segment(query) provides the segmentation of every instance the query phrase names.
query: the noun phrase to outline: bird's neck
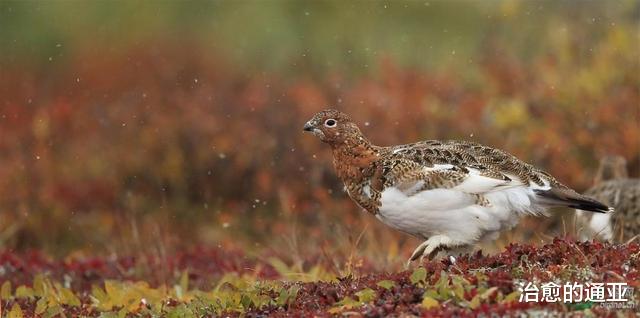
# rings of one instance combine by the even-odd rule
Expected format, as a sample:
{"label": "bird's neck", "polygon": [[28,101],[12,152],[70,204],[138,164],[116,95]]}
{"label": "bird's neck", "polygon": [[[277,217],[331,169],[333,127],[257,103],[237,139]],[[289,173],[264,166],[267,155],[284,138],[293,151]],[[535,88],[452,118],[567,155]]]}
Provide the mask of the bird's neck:
{"label": "bird's neck", "polygon": [[362,172],[373,166],[380,158],[384,148],[376,146],[370,143],[365,137],[360,135],[349,138],[341,143],[331,145],[333,153],[335,167],[338,175],[344,182],[357,181],[363,177]]}

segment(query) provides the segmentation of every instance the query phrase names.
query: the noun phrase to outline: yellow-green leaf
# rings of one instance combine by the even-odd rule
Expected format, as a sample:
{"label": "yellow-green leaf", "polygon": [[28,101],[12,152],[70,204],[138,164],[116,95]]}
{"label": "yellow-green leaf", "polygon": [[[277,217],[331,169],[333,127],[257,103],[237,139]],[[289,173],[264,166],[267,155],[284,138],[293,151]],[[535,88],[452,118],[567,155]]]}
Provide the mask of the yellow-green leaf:
{"label": "yellow-green leaf", "polygon": [[439,302],[433,298],[427,296],[425,297],[424,297],[421,304],[424,308],[428,309],[432,308],[437,307],[439,306]]}
{"label": "yellow-green leaf", "polygon": [[45,297],[47,293],[47,287],[44,276],[41,274],[36,274],[33,280],[33,291],[35,296],[40,297]]}
{"label": "yellow-green leaf", "polygon": [[469,302],[469,306],[471,309],[475,309],[479,307],[481,303],[480,298],[482,297],[479,295],[475,295],[472,300]]}
{"label": "yellow-green leaf", "polygon": [[291,286],[291,287],[288,292],[289,296],[288,298],[288,302],[292,302],[296,300],[298,292],[299,292],[299,286],[295,285]]}
{"label": "yellow-green leaf", "polygon": [[336,303],[334,307],[328,310],[329,313],[334,314],[338,313],[344,310],[349,309],[360,306],[363,304],[360,302],[356,301],[350,297],[347,296],[347,297]]}
{"label": "yellow-green leaf", "polygon": [[442,271],[441,271],[439,280],[436,283],[434,287],[438,290],[438,294],[441,299],[446,300],[450,298],[454,294],[450,287],[449,277],[446,272]]}
{"label": "yellow-green leaf", "polygon": [[377,283],[377,286],[379,286],[383,288],[388,290],[394,287],[395,286],[395,282],[390,280],[382,280]]}
{"label": "yellow-green leaf", "polygon": [[109,297],[103,289],[99,287],[94,285],[92,288],[91,298],[92,298],[94,305],[95,305],[99,308],[106,310],[111,309],[111,307],[109,303]]}
{"label": "yellow-green leaf", "polygon": [[48,307],[46,298],[41,298],[37,301],[36,306],[35,313],[38,315],[40,315],[44,313],[47,309]]}
{"label": "yellow-green leaf", "polygon": [[464,296],[465,290],[461,282],[458,280],[453,279],[452,284],[452,288],[451,288],[454,295],[459,299],[464,299]]}
{"label": "yellow-green leaf", "polygon": [[49,307],[46,311],[42,316],[44,318],[64,317],[64,310],[61,306],[55,305],[56,306]]}
{"label": "yellow-green leaf", "polygon": [[297,294],[299,289],[295,284],[288,289],[281,287],[279,293],[278,297],[276,299],[276,304],[280,306],[282,306],[291,302],[294,301],[297,296]]}
{"label": "yellow-green leaf", "polygon": [[279,294],[276,300],[276,304],[280,306],[282,306],[286,304],[289,296],[288,292],[286,288],[282,287],[279,292]]}
{"label": "yellow-green leaf", "polygon": [[410,281],[414,284],[416,284],[419,282],[423,282],[426,278],[426,269],[423,267],[417,267],[413,272],[410,277]]}
{"label": "yellow-green leaf", "polygon": [[366,288],[354,294],[358,297],[358,298],[360,302],[367,303],[372,301],[376,299],[377,293],[373,290],[369,288]]}
{"label": "yellow-green leaf", "polygon": [[242,295],[241,300],[242,301],[240,301],[244,309],[249,309],[253,303],[253,302],[249,296],[247,295]]}
{"label": "yellow-green leaf", "polygon": [[188,291],[189,285],[189,274],[188,270],[184,270],[186,271],[183,271],[180,278],[179,285],[180,286],[183,293],[185,293]]}
{"label": "yellow-green leaf", "polygon": [[2,300],[6,300],[12,297],[12,286],[10,281],[5,281],[2,285],[0,289],[0,299]]}
{"label": "yellow-green leaf", "polygon": [[30,298],[34,297],[34,293],[32,289],[28,287],[24,286],[19,286],[16,291],[14,295],[18,298]]}
{"label": "yellow-green leaf", "polygon": [[81,303],[79,299],[70,289],[62,287],[58,287],[59,295],[60,299],[63,304],[65,304],[73,306],[79,306],[82,304]]}
{"label": "yellow-green leaf", "polygon": [[481,299],[484,300],[488,299],[490,296],[498,290],[498,287],[492,287],[490,288],[481,294]]}
{"label": "yellow-green leaf", "polygon": [[15,303],[8,314],[7,318],[23,318],[23,313],[21,307],[16,303]]}
{"label": "yellow-green leaf", "polygon": [[521,293],[518,291],[513,291],[513,292],[505,296],[502,302],[507,303],[509,302],[513,302],[519,299]]}

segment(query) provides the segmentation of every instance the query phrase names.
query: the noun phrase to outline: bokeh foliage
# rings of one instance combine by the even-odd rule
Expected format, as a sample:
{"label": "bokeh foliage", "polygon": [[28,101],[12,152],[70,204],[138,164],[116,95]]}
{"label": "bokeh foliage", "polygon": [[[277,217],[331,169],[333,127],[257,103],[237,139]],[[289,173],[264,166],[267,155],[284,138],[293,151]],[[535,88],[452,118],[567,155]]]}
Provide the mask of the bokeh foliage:
{"label": "bokeh foliage", "polygon": [[[109,251],[123,254],[147,250],[162,251],[198,244],[242,245],[257,252],[267,248],[319,253],[324,248],[342,248],[347,257],[361,244],[397,256],[399,235],[393,234],[362,213],[346,197],[332,171],[329,149],[301,131],[302,124],[315,112],[329,106],[348,111],[374,143],[385,145],[434,138],[463,138],[499,147],[542,167],[579,191],[588,188],[599,157],[610,152],[626,156],[634,176],[640,167],[640,43],[638,2],[477,1],[353,2],[333,1],[135,2],[0,2],[0,246],[17,249],[42,248],[54,253]],[[367,231],[364,244],[358,236]]]}

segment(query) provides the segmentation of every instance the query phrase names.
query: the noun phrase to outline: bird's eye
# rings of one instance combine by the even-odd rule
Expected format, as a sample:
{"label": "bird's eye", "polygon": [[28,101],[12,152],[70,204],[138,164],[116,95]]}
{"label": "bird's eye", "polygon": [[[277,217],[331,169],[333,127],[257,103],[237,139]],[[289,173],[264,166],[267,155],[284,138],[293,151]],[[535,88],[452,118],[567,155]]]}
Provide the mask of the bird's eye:
{"label": "bird's eye", "polygon": [[334,119],[327,119],[325,122],[325,126],[330,127],[335,127],[337,123],[338,122]]}

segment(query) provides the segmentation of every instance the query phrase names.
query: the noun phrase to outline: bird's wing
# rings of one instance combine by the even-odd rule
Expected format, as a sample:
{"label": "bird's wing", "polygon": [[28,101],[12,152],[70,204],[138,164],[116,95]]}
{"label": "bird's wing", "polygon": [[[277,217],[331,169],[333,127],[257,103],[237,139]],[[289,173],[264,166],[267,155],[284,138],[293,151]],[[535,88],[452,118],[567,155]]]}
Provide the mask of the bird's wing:
{"label": "bird's wing", "polygon": [[550,184],[548,180],[537,180],[539,176],[529,177],[521,177],[527,168],[519,165],[526,165],[512,156],[505,153],[491,148],[469,143],[460,143],[456,144],[432,141],[391,148],[389,156],[389,170],[396,183],[403,183],[405,179],[414,181],[416,180],[425,182],[427,188],[445,188],[473,194],[480,194],[510,187],[526,185],[525,180],[535,179],[542,186]]}
{"label": "bird's wing", "polygon": [[[536,203],[543,207],[564,206],[590,211],[604,213],[613,210],[605,205],[595,200],[580,194],[560,183],[549,174],[528,164],[501,150],[470,142],[458,141],[439,141],[431,140],[403,146],[397,146],[390,149],[390,158],[396,157],[415,162],[424,169],[446,175],[448,180],[452,179],[452,175],[457,176],[455,185],[450,187],[467,193],[481,194],[513,187],[520,187],[527,190],[533,197]],[[456,174],[448,171],[455,170]]]}
{"label": "bird's wing", "polygon": [[436,164],[427,166],[418,162],[404,158],[396,158],[398,159],[389,160],[385,165],[384,175],[387,182],[386,186],[393,186],[407,195],[412,195],[421,191],[437,189],[448,189],[470,194],[481,194],[507,187],[522,185],[522,183],[514,180],[496,171],[491,171],[487,169],[482,169],[459,165],[447,164]]}

